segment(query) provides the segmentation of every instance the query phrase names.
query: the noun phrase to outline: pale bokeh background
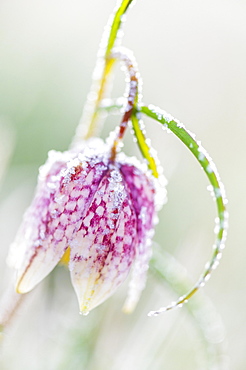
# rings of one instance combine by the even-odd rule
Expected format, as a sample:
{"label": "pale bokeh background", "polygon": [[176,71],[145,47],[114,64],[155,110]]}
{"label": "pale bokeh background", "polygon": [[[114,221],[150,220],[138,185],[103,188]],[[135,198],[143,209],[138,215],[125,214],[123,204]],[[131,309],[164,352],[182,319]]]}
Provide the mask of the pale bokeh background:
{"label": "pale bokeh background", "polygon": [[[244,172],[246,155],[245,137],[246,131],[246,41],[246,2],[242,0],[171,0],[139,0],[128,13],[123,44],[134,51],[144,83],[143,90],[145,104],[153,103],[170,112],[194,132],[215,161],[226,189],[229,202],[230,224],[227,245],[221,264],[204,289],[220,314],[226,330],[226,363],[230,357],[230,369],[244,370],[246,366],[246,318],[245,309],[246,275],[245,198],[246,176]],[[115,0],[102,1],[98,0],[0,0],[0,163],[1,189],[0,202],[1,266],[1,293],[12,274],[4,267],[9,244],[13,239],[22,215],[32,196],[38,168],[45,160],[49,149],[66,150],[79,120],[90,85],[98,47],[104,26],[115,4]],[[9,333],[1,364],[3,369],[89,369],[93,370],[122,369],[206,369],[197,334],[185,308],[154,319],[146,318],[147,311],[168,303],[175,295],[151,279],[136,312],[131,317],[125,317],[120,311],[125,287],[106,303],[85,318],[78,315],[77,303],[65,270],[57,269],[56,273],[39,286],[25,303]],[[215,207],[206,189],[208,182],[191,154],[174,136],[163,131],[152,121],[145,120],[153,145],[157,149],[168,180],[168,202],[161,213],[155,241],[172,254],[188,269],[191,279],[195,282],[211,252]],[[124,90],[122,73],[118,70],[113,96],[120,96]],[[110,130],[120,120],[117,116],[106,123],[105,132]],[[132,154],[138,153],[129,136],[127,151]]]}

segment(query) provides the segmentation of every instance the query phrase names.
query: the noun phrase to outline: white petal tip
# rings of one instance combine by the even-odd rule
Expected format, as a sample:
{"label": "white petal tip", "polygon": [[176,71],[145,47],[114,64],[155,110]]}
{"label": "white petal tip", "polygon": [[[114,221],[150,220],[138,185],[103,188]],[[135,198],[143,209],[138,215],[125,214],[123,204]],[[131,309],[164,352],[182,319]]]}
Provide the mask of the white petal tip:
{"label": "white petal tip", "polygon": [[16,293],[20,294],[24,294],[26,293],[19,288],[17,286],[15,290],[16,292]]}
{"label": "white petal tip", "polygon": [[30,286],[24,283],[22,279],[21,279],[17,281],[15,288],[16,293],[20,294],[24,294],[30,292],[33,288],[33,286]]}

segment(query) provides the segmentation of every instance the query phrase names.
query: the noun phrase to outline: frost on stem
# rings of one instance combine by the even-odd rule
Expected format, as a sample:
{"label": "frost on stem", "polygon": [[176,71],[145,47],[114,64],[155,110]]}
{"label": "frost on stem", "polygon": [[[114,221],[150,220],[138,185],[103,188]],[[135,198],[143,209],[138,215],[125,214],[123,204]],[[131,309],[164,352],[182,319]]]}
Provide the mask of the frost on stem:
{"label": "frost on stem", "polygon": [[126,104],[124,108],[124,113],[115,139],[112,148],[111,157],[112,162],[115,158],[119,147],[119,143],[122,139],[126,130],[128,123],[132,117],[134,106],[138,98],[139,84],[139,79],[136,62],[131,52],[124,48],[114,48],[111,54],[111,58],[119,60],[123,63],[126,73],[126,85],[127,83],[126,92]]}
{"label": "frost on stem", "polygon": [[[142,94],[142,82],[133,53],[128,49],[120,47],[112,50],[111,58],[119,60],[122,62],[126,76],[126,90],[124,103],[123,107],[124,113],[117,135],[112,148],[111,159],[115,158],[119,144],[125,132],[127,125],[130,121],[132,125],[132,132],[135,136],[134,138],[138,145],[143,157],[144,157],[153,176],[157,178],[162,176],[162,169],[159,162],[156,151],[152,148],[150,139],[146,138],[145,128],[143,120],[142,120],[140,111]],[[101,103],[105,105],[105,100]]]}
{"label": "frost on stem", "polygon": [[125,15],[128,9],[134,2],[133,0],[122,0],[118,2],[116,7],[109,19],[103,33],[98,52],[96,65],[92,77],[92,85],[89,93],[87,99],[80,122],[77,128],[75,137],[74,137],[72,145],[76,145],[76,143],[83,139],[87,139],[94,136],[100,129],[103,122],[103,118],[98,110],[99,107],[102,100],[110,89],[111,74],[116,60],[109,57],[114,46],[119,46],[123,37],[123,32],[121,28],[122,24],[127,19]]}
{"label": "frost on stem", "polygon": [[212,159],[203,147],[199,141],[197,141],[194,134],[188,131],[182,123],[175,119],[169,114],[154,105],[150,105],[147,107],[142,107],[142,111],[147,115],[153,118],[162,124],[164,129],[172,131],[187,147],[191,151],[198,161],[205,172],[210,182],[213,196],[217,206],[218,217],[216,219],[216,228],[215,226],[216,239],[213,248],[213,252],[211,260],[206,263],[204,272],[190,292],[181,297],[176,301],[167,306],[163,307],[158,310],[149,312],[149,316],[155,316],[161,313],[181,306],[185,303],[196,293],[199,288],[203,287],[210,277],[212,272],[218,265],[222,256],[222,251],[224,248],[227,234],[228,214],[226,210],[227,199],[226,199],[224,187],[220,179],[220,177],[216,167]]}

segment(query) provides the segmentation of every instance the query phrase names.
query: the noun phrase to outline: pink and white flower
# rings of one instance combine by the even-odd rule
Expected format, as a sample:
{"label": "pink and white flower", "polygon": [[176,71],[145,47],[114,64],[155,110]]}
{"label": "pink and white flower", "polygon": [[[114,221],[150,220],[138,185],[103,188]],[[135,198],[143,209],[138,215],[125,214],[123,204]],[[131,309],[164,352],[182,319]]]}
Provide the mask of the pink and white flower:
{"label": "pink and white flower", "polygon": [[[150,240],[153,234],[153,228],[156,221],[156,213],[161,201],[157,199],[157,181],[139,163],[136,159],[128,158],[120,152],[114,162],[110,161],[110,148],[99,139],[92,139],[79,149],[62,152],[51,151],[45,165],[41,167],[35,196],[31,205],[26,212],[21,226],[14,242],[11,247],[8,260],[17,270],[16,290],[20,293],[28,292],[50,273],[63,257],[65,253],[69,256],[68,267],[70,271],[72,284],[77,295],[81,312],[85,314],[108,298],[126,278],[132,266],[132,277],[128,298],[125,305],[125,310],[130,311],[134,308],[145,285],[146,275],[149,259],[151,255]],[[162,199],[165,192],[162,188]]]}

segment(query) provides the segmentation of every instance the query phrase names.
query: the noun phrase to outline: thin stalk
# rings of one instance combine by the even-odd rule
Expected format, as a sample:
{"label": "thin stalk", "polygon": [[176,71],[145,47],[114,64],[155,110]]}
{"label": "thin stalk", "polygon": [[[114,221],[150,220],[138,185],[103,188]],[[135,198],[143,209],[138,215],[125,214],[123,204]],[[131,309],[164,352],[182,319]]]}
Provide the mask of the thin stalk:
{"label": "thin stalk", "polygon": [[[202,146],[200,142],[195,139],[195,135],[185,128],[185,126],[179,121],[166,112],[153,105],[145,106],[141,105],[139,108],[140,112],[155,120],[161,124],[163,128],[170,131],[178,137],[193,154],[207,175],[210,185],[211,194],[216,203],[217,209],[217,218],[215,219],[216,225],[215,229],[216,237],[213,247],[213,253],[210,261],[206,263],[204,270],[194,287],[186,294],[182,296],[175,302],[158,310],[149,312],[149,316],[154,316],[177,307],[181,307],[185,303],[209,280],[212,272],[218,265],[222,256],[222,251],[225,246],[225,242],[227,234],[228,215],[226,208],[227,200],[225,196],[225,191],[216,167],[210,156]],[[101,109],[110,112],[111,108],[115,110],[117,103],[107,104],[103,103]],[[122,105],[118,104],[118,109],[120,109]],[[142,151],[144,158],[146,159],[144,152]]]}
{"label": "thin stalk", "polygon": [[127,87],[123,118],[120,124],[118,133],[112,147],[111,160],[115,159],[120,142],[123,137],[129,121],[131,121],[133,130],[136,137],[137,143],[142,154],[147,161],[149,169],[150,169],[154,177],[159,177],[158,173],[155,154],[149,142],[145,136],[145,131],[144,124],[140,116],[141,114],[138,109],[140,103],[141,89],[141,80],[136,61],[132,52],[125,48],[120,47],[112,49],[111,57],[116,60],[120,60],[123,64],[125,68],[126,78],[128,83]]}
{"label": "thin stalk", "polygon": [[95,135],[99,129],[99,122],[101,117],[98,108],[102,99],[105,97],[111,73],[115,63],[115,60],[110,57],[111,52],[116,43],[119,44],[120,40],[119,33],[125,13],[133,1],[134,0],[122,0],[114,13],[110,18],[104,32],[100,46],[96,66],[93,75],[93,80],[90,92],[89,92],[83,113],[74,138],[72,144],[73,145],[82,140],[87,139]]}
{"label": "thin stalk", "polygon": [[113,50],[111,56],[114,59],[120,60],[124,65],[126,69],[126,75],[128,84],[126,93],[127,99],[126,98],[127,103],[124,109],[123,117],[119,126],[117,134],[112,147],[111,154],[111,160],[114,161],[116,157],[117,152],[119,148],[119,145],[125,133],[129,121],[131,120],[135,102],[137,101],[138,97],[139,84],[138,73],[136,64],[135,60],[128,50],[123,48],[117,48]]}
{"label": "thin stalk", "polygon": [[131,121],[132,121],[132,125],[133,129],[137,142],[139,148],[142,155],[146,160],[148,165],[148,167],[151,171],[153,176],[157,178],[159,177],[159,175],[157,167],[157,161],[156,154],[151,147],[149,138],[147,141],[144,132],[144,125],[142,120],[139,116],[141,111],[141,107],[133,113]]}
{"label": "thin stalk", "polygon": [[189,292],[170,305],[163,307],[156,311],[149,312],[149,316],[157,315],[172,308],[181,306],[186,302],[196,293],[199,288],[204,286],[209,279],[212,271],[217,267],[222,256],[222,250],[223,250],[227,232],[226,233],[228,215],[226,211],[226,205],[227,201],[225,197],[224,187],[220,180],[218,172],[214,163],[209,155],[199,142],[195,139],[195,135],[188,131],[183,124],[164,111],[150,104],[148,107],[144,106],[140,109],[144,114],[154,119],[163,125],[164,128],[173,132],[186,146],[190,150],[204,170],[210,182],[212,195],[216,203],[218,216],[216,219],[216,226],[215,230],[216,234],[216,239],[213,248],[213,253],[210,261],[205,265],[205,269],[197,282]]}

